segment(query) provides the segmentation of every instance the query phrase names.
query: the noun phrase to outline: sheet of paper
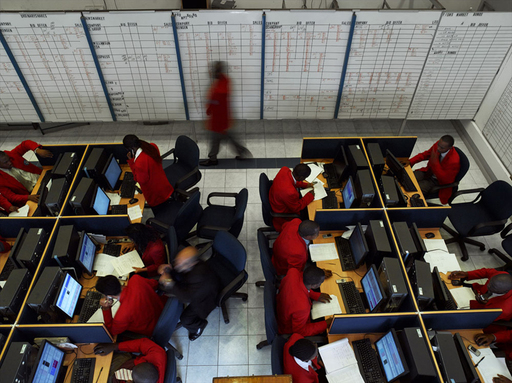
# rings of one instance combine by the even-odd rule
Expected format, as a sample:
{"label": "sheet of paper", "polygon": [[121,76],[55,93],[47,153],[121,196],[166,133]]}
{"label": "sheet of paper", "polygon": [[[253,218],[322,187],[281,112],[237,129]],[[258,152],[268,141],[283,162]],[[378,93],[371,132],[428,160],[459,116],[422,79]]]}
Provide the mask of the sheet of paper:
{"label": "sheet of paper", "polygon": [[105,235],[96,234],[90,233],[86,233],[97,242],[101,244],[107,244],[107,240]]}
{"label": "sheet of paper", "polygon": [[17,212],[11,212],[9,215],[9,217],[27,217],[29,212],[30,207],[27,205],[23,205],[25,206],[20,207]]}
{"label": "sheet of paper", "polygon": [[313,244],[309,246],[309,250],[311,259],[314,262],[330,260],[338,259],[338,256],[335,244],[333,243],[324,243],[322,244]]}
{"label": "sheet of paper", "polygon": [[142,218],[142,211],[140,207],[141,206],[135,205],[137,206],[128,207],[127,211],[128,211],[129,218],[132,222],[137,219]]}
{"label": "sheet of paper", "polygon": [[114,269],[118,275],[123,276],[128,274],[134,271],[133,268],[134,267],[144,268],[144,264],[140,256],[136,250],[134,250],[118,257],[112,257],[111,264],[113,265]]}
{"label": "sheet of paper", "polygon": [[351,365],[341,369],[335,371],[326,375],[326,377],[329,383],[366,383],[361,375],[359,368],[357,364]]}
{"label": "sheet of paper", "polygon": [[355,226],[347,226],[348,230],[343,233],[342,236],[343,238],[348,239],[349,239],[351,235],[355,228]]}
{"label": "sheet of paper", "polygon": [[424,243],[427,250],[427,251],[431,251],[436,250],[443,251],[447,253],[449,252],[445,242],[443,239],[424,239]]}
{"label": "sheet of paper", "polygon": [[111,201],[111,205],[117,205],[120,203],[121,199],[120,195],[116,193],[112,192],[106,192],[107,196],[109,197]]}
{"label": "sheet of paper", "polygon": [[313,189],[315,194],[314,201],[322,199],[326,197],[327,193],[324,187],[324,184],[318,179],[316,179],[312,182],[316,182],[313,188],[309,188],[301,189],[300,192],[302,197],[303,197],[309,192]]}
{"label": "sheet of paper", "polygon": [[462,287],[458,288],[450,289],[450,292],[457,303],[458,309],[469,309],[470,307],[470,303],[469,303],[471,300],[475,300],[475,296],[473,292],[470,288],[465,287]]}
{"label": "sheet of paper", "polygon": [[115,376],[117,380],[122,381],[132,381],[133,379],[133,377],[132,370],[124,369],[125,368],[115,371]]}
{"label": "sheet of paper", "polygon": [[308,163],[307,165],[309,166],[311,170],[311,174],[307,177],[305,181],[310,183],[314,181],[317,176],[324,171],[323,166],[315,163]]}
{"label": "sheet of paper", "polygon": [[[492,379],[499,374],[504,376],[512,380],[512,377],[510,373],[507,368],[503,358],[496,358],[496,357],[490,348],[482,348],[478,350],[482,353],[478,358],[474,354],[470,353],[472,359],[475,364],[482,360],[477,368],[481,375],[483,379],[483,383],[492,383]],[[485,359],[481,359],[485,356]]]}
{"label": "sheet of paper", "polygon": [[327,303],[323,303],[315,300],[312,304],[311,316],[313,320],[326,316],[338,314],[343,314],[338,300],[336,295],[330,295],[331,301]]}
{"label": "sheet of paper", "polygon": [[46,187],[48,191],[49,192],[52,186],[52,179],[50,178],[47,183],[46,186]]}
{"label": "sheet of paper", "polygon": [[7,281],[0,281],[0,288],[3,288],[5,285]]}
{"label": "sheet of paper", "polygon": [[[104,321],[101,307],[100,306],[87,322],[88,323],[104,323]],[[120,306],[120,302],[118,301],[117,300],[111,308],[113,318],[116,314]]]}
{"label": "sheet of paper", "polygon": [[431,272],[437,265],[438,271],[446,274],[452,271],[461,270],[458,260],[455,254],[451,254],[441,251],[432,251],[425,253],[424,260],[430,264]]}
{"label": "sheet of paper", "polygon": [[116,275],[112,261],[115,257],[107,254],[101,253],[96,254],[93,266],[93,270],[96,270],[96,276],[99,277],[109,275]]}
{"label": "sheet of paper", "polygon": [[318,349],[326,369],[326,372],[330,374],[339,369],[341,369],[354,364],[357,368],[357,361],[355,357],[354,352],[347,338],[344,338],[339,340],[320,347]]}

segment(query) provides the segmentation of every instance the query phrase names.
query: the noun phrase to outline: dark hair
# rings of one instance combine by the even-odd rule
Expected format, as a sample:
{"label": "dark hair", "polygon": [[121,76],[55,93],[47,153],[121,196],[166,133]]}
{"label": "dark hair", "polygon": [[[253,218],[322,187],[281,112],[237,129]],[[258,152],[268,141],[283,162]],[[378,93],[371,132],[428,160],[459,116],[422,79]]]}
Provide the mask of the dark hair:
{"label": "dark hair", "polygon": [[9,157],[8,154],[3,151],[0,151],[0,157],[5,157],[3,156],[8,157]]}
{"label": "dark hair", "polygon": [[132,370],[133,383],[157,383],[159,379],[159,374],[157,368],[152,364],[148,362],[144,362],[136,365]]}
{"label": "dark hair", "polygon": [[309,176],[311,172],[311,168],[307,165],[303,164],[299,164],[295,166],[293,170],[293,174],[295,178],[301,178],[301,180],[303,180]]}
{"label": "dark hair", "polygon": [[151,227],[140,223],[135,223],[130,225],[125,228],[125,234],[133,240],[138,247],[138,250],[143,254],[149,243],[157,241],[160,237],[157,231]]}
{"label": "dark hair", "polygon": [[213,63],[213,74],[215,78],[218,78],[219,75],[225,73],[225,65],[223,61],[217,61]]}
{"label": "dark hair", "polygon": [[447,143],[451,147],[453,147],[454,143],[454,138],[450,135],[446,135],[442,136],[441,139],[439,139]]}
{"label": "dark hair", "polygon": [[311,360],[316,351],[317,347],[315,343],[307,339],[303,338],[296,341],[289,349],[289,355],[296,357],[305,362]]}
{"label": "dark hair", "polygon": [[154,160],[158,163],[161,163],[162,161],[159,151],[152,145],[144,140],[140,140],[136,135],[130,134],[123,137],[123,144],[126,149],[130,149],[134,148],[136,149],[141,148],[143,152],[150,156]]}
{"label": "dark hair", "polygon": [[301,237],[304,237],[316,235],[319,232],[320,226],[319,224],[311,220],[305,220],[299,225],[298,232]]}
{"label": "dark hair", "polygon": [[109,295],[116,296],[121,293],[121,285],[117,277],[110,275],[106,275],[108,276],[98,278],[95,286],[97,291],[105,295]]}
{"label": "dark hair", "polygon": [[304,270],[303,275],[303,283],[310,286],[322,283],[325,278],[325,273],[322,269],[317,267],[318,266],[310,265]]}

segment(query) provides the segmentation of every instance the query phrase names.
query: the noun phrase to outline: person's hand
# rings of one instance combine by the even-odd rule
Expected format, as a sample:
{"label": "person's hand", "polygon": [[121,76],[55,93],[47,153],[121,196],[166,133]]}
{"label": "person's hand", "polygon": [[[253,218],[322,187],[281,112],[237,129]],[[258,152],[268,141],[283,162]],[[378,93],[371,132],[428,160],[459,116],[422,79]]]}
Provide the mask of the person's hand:
{"label": "person's hand", "polygon": [[332,277],[333,274],[331,270],[327,269],[323,269],[325,276],[325,278],[329,278]]}
{"label": "person's hand", "polygon": [[134,271],[134,272],[138,274],[138,273],[147,272],[147,268],[145,268],[133,267]]}
{"label": "person's hand", "polygon": [[16,206],[12,205],[9,208],[9,212],[18,212],[19,210],[20,209]]}
{"label": "person's hand", "polygon": [[495,340],[495,336],[492,334],[479,333],[474,336],[474,339],[478,346],[490,346]]}
{"label": "person's hand", "polygon": [[468,278],[468,273],[463,271],[453,271],[448,275],[448,279],[452,280],[453,279],[459,279]]}
{"label": "person's hand", "polygon": [[331,301],[332,298],[331,298],[329,294],[323,293],[322,292],[318,300],[319,301],[323,303],[327,303]]}
{"label": "person's hand", "polygon": [[114,351],[118,351],[118,344],[116,343],[100,343],[94,347],[94,354],[104,356],[109,354]]}
{"label": "person's hand", "polygon": [[439,160],[439,156],[440,154],[437,149],[433,150],[432,149],[430,156],[430,160],[428,161],[432,161]]}
{"label": "person's hand", "polygon": [[487,296],[479,294],[475,294],[477,295],[475,297],[478,303],[479,302],[481,304],[487,304],[489,300]]}
{"label": "person's hand", "polygon": [[39,157],[46,158],[51,158],[53,157],[53,153],[48,150],[40,148],[38,148],[36,152],[36,153]]}
{"label": "person's hand", "polygon": [[128,151],[127,154],[127,159],[130,160],[133,158],[132,152],[130,151]]}
{"label": "person's hand", "polygon": [[502,375],[498,374],[498,376],[493,378],[493,383],[512,383],[512,380]]}
{"label": "person's hand", "polygon": [[307,186],[307,187],[311,187],[314,188],[314,185],[318,182],[314,181],[316,182],[310,182],[312,183],[306,182]]}
{"label": "person's hand", "polygon": [[307,193],[311,193],[314,197],[315,195],[315,193],[313,188],[312,190]]}
{"label": "person's hand", "polygon": [[101,298],[100,302],[100,306],[105,310],[110,308],[112,307],[114,302],[113,301],[112,299],[102,298]]}
{"label": "person's hand", "polygon": [[28,201],[31,201],[37,203],[39,200],[39,195],[29,195],[27,198]]}

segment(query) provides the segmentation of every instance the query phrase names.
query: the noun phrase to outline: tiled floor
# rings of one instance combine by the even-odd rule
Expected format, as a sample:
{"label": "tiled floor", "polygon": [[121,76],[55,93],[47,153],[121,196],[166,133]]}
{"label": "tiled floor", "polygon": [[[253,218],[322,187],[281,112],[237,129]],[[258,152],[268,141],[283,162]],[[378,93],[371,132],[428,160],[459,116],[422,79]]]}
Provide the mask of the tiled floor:
{"label": "tiled floor", "polygon": [[[258,189],[258,177],[261,172],[266,172],[271,179],[276,175],[278,168],[253,169],[202,169],[203,177],[199,184],[203,205],[211,191],[237,191],[246,186],[249,191],[249,199],[245,217],[245,224],[239,238],[247,250],[248,255],[247,270],[250,278],[241,291],[249,293],[248,302],[235,299],[228,300],[230,323],[226,325],[218,308],[208,318],[209,323],[203,336],[191,343],[184,328],[174,333],[171,341],[184,355],[184,359],[178,362],[178,373],[185,383],[206,383],[216,376],[226,376],[271,374],[270,361],[270,347],[257,351],[256,344],[265,338],[263,299],[262,289],[255,288],[254,282],[264,279],[260,264],[256,235],[257,228],[263,226]],[[397,120],[380,120],[376,121],[358,120],[353,121],[313,120],[248,120],[237,122],[235,130],[254,156],[259,158],[300,157],[302,137],[381,136],[398,134],[401,122]],[[43,144],[58,144],[120,142],[125,134],[132,133],[145,140],[156,143],[162,152],[172,148],[177,137],[183,133],[198,141],[202,159],[208,156],[208,137],[201,122],[176,122],[165,125],[147,126],[136,123],[111,123],[98,123],[66,130],[54,130],[43,136],[37,131],[28,129],[6,131],[0,129],[0,150],[9,150],[25,139],[31,139]],[[478,167],[452,124],[446,121],[409,121],[404,134],[419,136],[413,154],[427,149],[444,134],[451,134],[455,139],[456,145],[466,153],[471,163],[471,168],[461,183],[461,189],[487,186],[488,182]],[[460,264],[463,271],[484,267],[496,267],[502,264],[497,258],[469,245],[470,261]],[[490,247],[501,248],[499,235],[480,239]],[[235,154],[222,147],[219,158],[232,158]],[[457,245],[449,245],[450,251],[458,253]],[[26,159],[35,160],[34,156],[30,153]]]}

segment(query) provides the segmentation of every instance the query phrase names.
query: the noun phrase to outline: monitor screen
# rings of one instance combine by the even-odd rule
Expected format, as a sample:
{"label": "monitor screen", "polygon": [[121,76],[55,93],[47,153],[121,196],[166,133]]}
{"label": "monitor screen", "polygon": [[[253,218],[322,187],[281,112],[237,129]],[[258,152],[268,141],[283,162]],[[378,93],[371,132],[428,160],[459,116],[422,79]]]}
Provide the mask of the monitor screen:
{"label": "monitor screen", "polygon": [[103,190],[99,187],[97,187],[97,189],[95,197],[93,203],[93,208],[95,212],[99,215],[105,215],[107,214],[110,203],[110,199]]}
{"label": "monitor screen", "polygon": [[41,345],[42,349],[38,358],[36,367],[31,383],[54,383],[56,382],[63,363],[65,352],[61,350],[46,340]]}
{"label": "monitor screen", "polygon": [[352,176],[350,176],[342,192],[342,196],[345,208],[347,208],[347,209],[351,207],[355,199],[355,195]]}
{"label": "monitor screen", "polygon": [[77,281],[68,274],[66,274],[65,278],[60,291],[57,298],[56,305],[62,311],[72,319],[79,298],[82,287]]}
{"label": "monitor screen", "polygon": [[375,310],[384,299],[384,295],[382,286],[381,286],[376,267],[373,264],[362,279],[361,278],[361,283],[367,299],[371,313]]}
{"label": "monitor screen", "polygon": [[398,342],[395,331],[393,329],[385,335],[375,343],[380,361],[386,376],[386,381],[390,382],[394,380],[408,372],[408,369],[402,353],[401,347]]}
{"label": "monitor screen", "polygon": [[111,156],[110,162],[108,164],[105,171],[104,170],[104,175],[107,182],[107,186],[110,190],[114,190],[117,182],[122,172],[122,171],[115,157]]}
{"label": "monitor screen", "polygon": [[356,266],[359,266],[363,262],[369,251],[369,248],[363,232],[361,224],[357,222],[357,224],[349,239],[350,246],[354,259]]}
{"label": "monitor screen", "polygon": [[79,261],[84,267],[88,274],[92,274],[93,266],[96,250],[96,246],[89,236],[89,235],[84,232],[82,238],[82,242],[81,247],[79,250],[79,258],[78,256]]}

